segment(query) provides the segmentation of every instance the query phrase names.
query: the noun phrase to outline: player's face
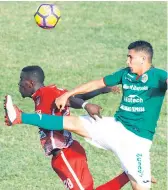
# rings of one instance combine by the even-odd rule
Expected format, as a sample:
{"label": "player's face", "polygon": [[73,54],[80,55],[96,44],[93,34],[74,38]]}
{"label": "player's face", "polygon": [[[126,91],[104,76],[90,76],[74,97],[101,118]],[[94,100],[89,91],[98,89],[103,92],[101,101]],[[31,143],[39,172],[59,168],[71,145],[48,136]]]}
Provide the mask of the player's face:
{"label": "player's face", "polygon": [[22,72],[21,72],[20,76],[20,80],[18,84],[19,86],[19,91],[24,99],[26,97],[31,97],[33,93],[33,85],[32,81],[28,80],[26,76],[26,73]]}
{"label": "player's face", "polygon": [[132,73],[136,73],[137,74],[141,72],[142,68],[143,61],[143,57],[141,52],[136,52],[136,51],[132,49],[133,50],[129,50],[128,52],[127,59],[128,68],[129,66]]}

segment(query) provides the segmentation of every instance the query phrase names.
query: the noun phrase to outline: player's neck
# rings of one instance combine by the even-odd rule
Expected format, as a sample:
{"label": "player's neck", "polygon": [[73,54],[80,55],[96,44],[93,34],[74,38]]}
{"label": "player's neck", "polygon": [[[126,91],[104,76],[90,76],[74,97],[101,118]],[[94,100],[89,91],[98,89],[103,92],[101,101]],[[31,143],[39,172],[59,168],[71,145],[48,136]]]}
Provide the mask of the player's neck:
{"label": "player's neck", "polygon": [[44,87],[44,84],[42,83],[36,83],[35,87],[34,88],[34,92],[35,92],[41,88],[42,87]]}
{"label": "player's neck", "polygon": [[137,74],[139,76],[143,75],[143,74],[149,70],[151,70],[149,69],[153,66],[152,65],[151,63],[147,63]]}

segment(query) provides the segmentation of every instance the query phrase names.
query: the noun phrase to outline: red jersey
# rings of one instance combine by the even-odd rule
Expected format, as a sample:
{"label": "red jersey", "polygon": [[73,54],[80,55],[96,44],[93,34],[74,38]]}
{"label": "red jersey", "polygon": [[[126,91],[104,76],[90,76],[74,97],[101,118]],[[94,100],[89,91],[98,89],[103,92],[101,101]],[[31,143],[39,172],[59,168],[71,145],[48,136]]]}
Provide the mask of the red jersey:
{"label": "red jersey", "polygon": [[[60,112],[59,110],[55,108],[54,100],[66,92],[66,90],[57,88],[55,85],[49,85],[51,86],[42,87],[35,92],[32,96],[33,101],[34,99],[35,107],[35,111],[39,113],[49,114],[52,115],[56,115],[61,116],[70,115],[70,111],[68,107],[64,107],[66,108],[64,110]],[[53,150],[58,148],[59,149],[65,148],[69,147],[72,143],[73,141],[71,133],[65,130],[61,131],[53,131],[47,130],[40,128],[39,132],[40,136],[40,139],[41,143],[46,155],[50,155],[52,151]]]}

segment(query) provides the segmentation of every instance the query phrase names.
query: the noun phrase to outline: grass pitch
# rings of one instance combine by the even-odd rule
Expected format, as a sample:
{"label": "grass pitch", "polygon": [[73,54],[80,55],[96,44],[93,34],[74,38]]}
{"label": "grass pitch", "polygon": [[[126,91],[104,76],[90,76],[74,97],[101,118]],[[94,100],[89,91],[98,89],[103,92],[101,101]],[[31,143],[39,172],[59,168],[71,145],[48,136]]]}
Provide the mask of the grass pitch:
{"label": "grass pitch", "polygon": [[[167,25],[166,2],[55,2],[59,7],[63,16],[54,30],[44,30],[35,25],[33,15],[40,2],[0,2],[0,23],[1,27],[0,34],[0,62],[1,68],[0,72],[1,80],[0,103],[3,104],[3,99],[4,95],[9,94],[13,95],[14,102],[20,106],[24,111],[31,112],[34,110],[33,102],[29,99],[24,100],[20,97],[17,84],[19,80],[20,71],[24,66],[31,65],[39,65],[44,69],[46,76],[46,85],[55,83],[59,87],[70,89],[84,82],[102,77],[126,65],[127,45],[133,41],[141,39],[151,42],[154,49],[154,55],[153,64],[160,68],[166,69],[167,55],[167,43],[166,39],[167,31]],[[0,190],[62,190],[64,188],[60,180],[50,167],[50,158],[45,158],[39,142],[38,129],[28,126],[18,126],[11,128],[4,127],[3,110],[1,108],[0,113],[0,184]],[[151,153],[152,167],[152,174],[157,178],[158,183],[152,186],[152,190],[165,190],[167,186],[167,169],[166,165],[167,157],[167,140],[166,99],[162,109]],[[85,147],[88,157],[88,161],[90,168],[95,180],[95,187],[109,180],[121,171],[120,165],[117,158],[110,152],[101,150],[93,147],[88,144],[81,138],[74,135]],[[113,114],[119,105],[121,95],[107,94],[95,98],[90,101],[99,104],[104,108],[103,115],[109,116]],[[85,113],[84,111],[78,111],[72,110],[73,114],[77,115]],[[127,190],[131,189],[129,184],[122,189]]]}

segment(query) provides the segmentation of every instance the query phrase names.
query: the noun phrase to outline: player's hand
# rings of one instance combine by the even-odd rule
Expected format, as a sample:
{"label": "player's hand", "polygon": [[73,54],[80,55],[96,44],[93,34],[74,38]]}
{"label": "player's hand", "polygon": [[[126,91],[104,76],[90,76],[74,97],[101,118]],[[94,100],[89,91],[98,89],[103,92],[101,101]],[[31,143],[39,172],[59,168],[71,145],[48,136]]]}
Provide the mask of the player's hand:
{"label": "player's hand", "polygon": [[121,91],[119,87],[118,86],[115,86],[111,87],[107,87],[110,88],[111,92],[115,93],[116,94],[122,93],[121,92]]}
{"label": "player's hand", "polygon": [[56,97],[55,103],[57,108],[61,111],[65,108],[67,101],[69,97],[68,93],[67,92],[65,93],[59,97],[57,99]]}
{"label": "player's hand", "polygon": [[86,103],[86,106],[84,108],[92,118],[96,120],[96,116],[100,117],[98,118],[102,118],[102,116],[100,114],[100,112],[102,109],[99,105],[93,104],[88,103],[87,105]]}

